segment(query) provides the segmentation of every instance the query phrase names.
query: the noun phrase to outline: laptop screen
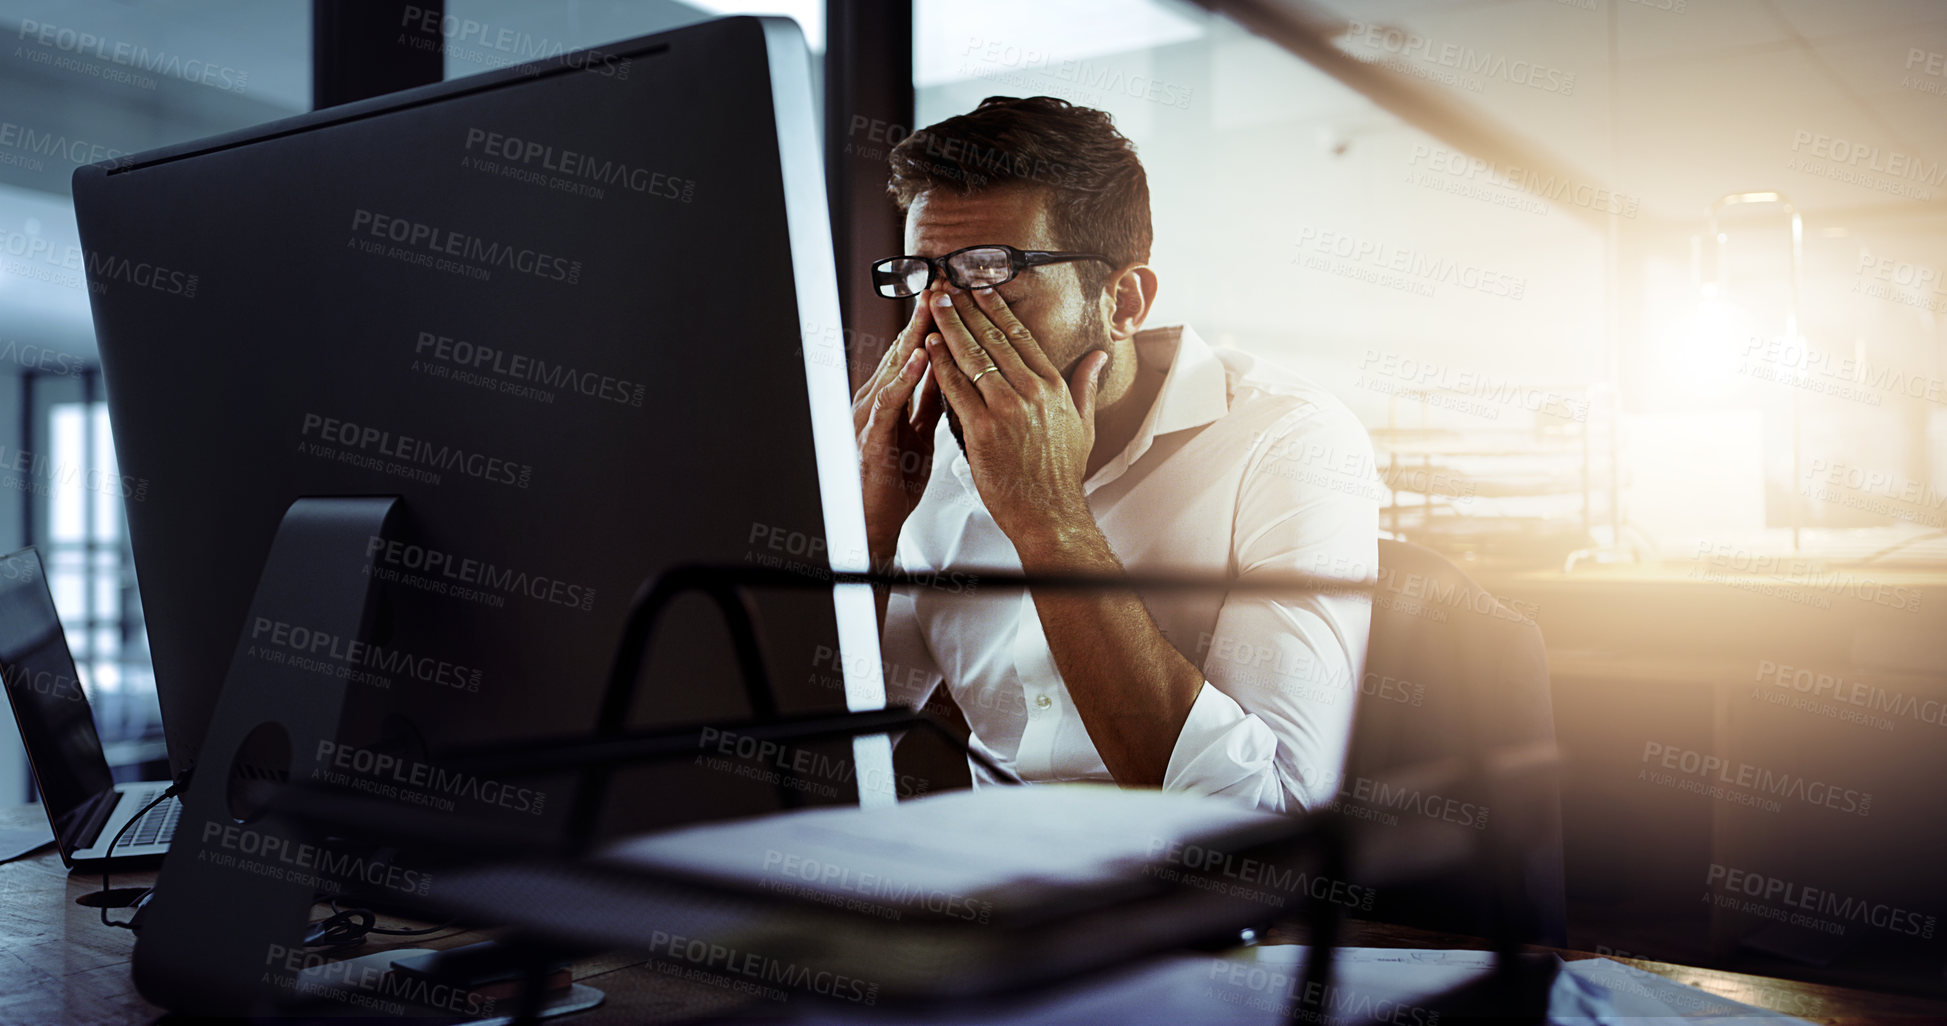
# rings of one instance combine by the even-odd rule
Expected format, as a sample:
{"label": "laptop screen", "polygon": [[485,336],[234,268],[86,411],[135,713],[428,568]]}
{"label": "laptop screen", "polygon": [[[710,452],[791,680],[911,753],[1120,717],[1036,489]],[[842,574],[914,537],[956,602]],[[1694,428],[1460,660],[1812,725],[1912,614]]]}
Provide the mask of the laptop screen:
{"label": "laptop screen", "polygon": [[72,851],[74,831],[93,801],[113,788],[113,780],[52,599],[38,553],[31,548],[0,558],[0,673],[40,791],[64,851]]}

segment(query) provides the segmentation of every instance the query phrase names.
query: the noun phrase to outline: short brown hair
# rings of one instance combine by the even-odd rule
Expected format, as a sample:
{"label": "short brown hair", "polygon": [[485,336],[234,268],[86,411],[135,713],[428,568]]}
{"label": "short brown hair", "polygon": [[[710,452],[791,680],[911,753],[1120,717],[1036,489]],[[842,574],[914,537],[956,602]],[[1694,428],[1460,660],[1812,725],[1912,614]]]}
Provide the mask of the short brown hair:
{"label": "short brown hair", "polygon": [[[908,136],[891,150],[889,191],[903,215],[922,192],[937,187],[956,188],[965,194],[1022,184],[1049,190],[1049,218],[1059,247],[1103,253],[1118,265],[1148,262],[1153,236],[1148,185],[1134,145],[1114,127],[1110,114],[1045,95],[1026,98],[995,96],[984,99],[973,111],[949,118]],[[1092,291],[1107,283],[1109,269],[1098,263],[1077,264],[1086,288]]]}

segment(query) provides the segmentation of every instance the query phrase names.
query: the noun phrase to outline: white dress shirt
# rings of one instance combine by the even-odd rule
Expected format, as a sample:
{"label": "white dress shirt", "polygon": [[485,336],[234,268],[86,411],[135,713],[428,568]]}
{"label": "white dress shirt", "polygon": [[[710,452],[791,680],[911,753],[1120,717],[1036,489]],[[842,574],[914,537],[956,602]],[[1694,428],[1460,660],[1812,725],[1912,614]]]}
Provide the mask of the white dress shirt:
{"label": "white dress shirt", "polygon": [[[1150,413],[1125,449],[1083,484],[1091,511],[1118,557],[1130,571],[1230,573],[1300,572],[1367,581],[1375,579],[1378,488],[1367,432],[1343,403],[1304,378],[1234,350],[1214,351],[1186,326],[1140,332],[1135,343],[1142,366],[1169,368]],[[1225,796],[1271,811],[1312,810],[1332,800],[1342,768],[1366,654],[1371,600],[1364,594],[1225,593],[1214,589],[1149,594],[1143,602],[1166,639],[1206,676],[1167,765],[1163,789]],[[942,417],[931,480],[899,537],[899,564],[909,572],[954,571],[955,586],[898,589],[889,601],[883,644],[889,702],[921,705],[943,679],[970,724],[977,749],[1028,780],[1112,780],[1055,666],[1029,591],[978,585],[979,570],[1021,572],[1018,555],[980,501],[968,463]],[[975,785],[994,782],[974,763]]]}

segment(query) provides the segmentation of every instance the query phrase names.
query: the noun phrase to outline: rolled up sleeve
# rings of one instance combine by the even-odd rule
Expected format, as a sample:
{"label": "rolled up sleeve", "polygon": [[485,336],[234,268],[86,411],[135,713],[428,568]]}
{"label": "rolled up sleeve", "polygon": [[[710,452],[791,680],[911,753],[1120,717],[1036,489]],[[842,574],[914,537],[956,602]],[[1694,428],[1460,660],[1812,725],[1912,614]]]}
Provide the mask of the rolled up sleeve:
{"label": "rolled up sleeve", "polygon": [[[1201,664],[1206,679],[1179,734],[1163,782],[1164,789],[1226,797],[1273,812],[1311,811],[1329,803],[1335,795],[1349,745],[1370,630],[1370,596],[1357,593],[1291,595],[1267,592],[1236,592],[1221,607]],[[1282,418],[1256,445],[1241,483],[1232,545],[1238,576],[1299,573],[1363,582],[1376,580],[1378,486],[1366,431],[1344,407],[1309,405]]]}

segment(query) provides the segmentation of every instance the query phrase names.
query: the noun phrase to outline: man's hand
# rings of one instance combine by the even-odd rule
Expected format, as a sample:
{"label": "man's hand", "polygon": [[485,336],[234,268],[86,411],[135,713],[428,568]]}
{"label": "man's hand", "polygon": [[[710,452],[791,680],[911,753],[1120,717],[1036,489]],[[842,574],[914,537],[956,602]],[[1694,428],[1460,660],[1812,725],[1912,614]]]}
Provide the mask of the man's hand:
{"label": "man's hand", "polygon": [[[928,371],[928,359],[921,343],[934,321],[923,295],[910,321],[885,354],[874,373],[853,396],[854,425],[859,449],[869,556],[875,568],[891,561],[901,527],[919,502],[930,474],[934,432],[943,409],[939,391]],[[916,392],[921,396],[917,405],[911,402]]]}
{"label": "man's hand", "polygon": [[923,294],[938,330],[926,336],[928,358],[939,387],[959,420],[975,485],[988,512],[1018,549],[1044,544],[1060,546],[1062,537],[1095,528],[1082,487],[1095,436],[1094,406],[1100,370],[1109,362],[1107,352],[1090,352],[1079,361],[1070,380],[1065,381],[1037,341],[992,288],[967,292],[942,290]]}

